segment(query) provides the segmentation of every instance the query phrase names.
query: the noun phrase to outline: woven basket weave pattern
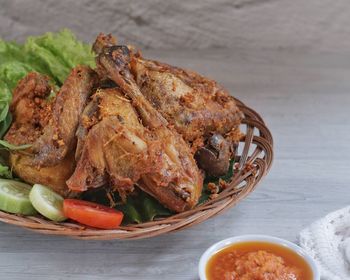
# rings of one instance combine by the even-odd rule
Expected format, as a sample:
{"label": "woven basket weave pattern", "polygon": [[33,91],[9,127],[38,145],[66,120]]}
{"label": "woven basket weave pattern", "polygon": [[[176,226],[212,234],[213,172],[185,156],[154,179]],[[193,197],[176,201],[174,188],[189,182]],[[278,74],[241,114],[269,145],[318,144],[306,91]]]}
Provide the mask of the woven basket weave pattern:
{"label": "woven basket weave pattern", "polygon": [[236,164],[234,173],[228,187],[224,190],[214,199],[208,201],[189,211],[153,221],[140,224],[133,224],[121,227],[115,230],[102,230],[85,227],[81,225],[67,222],[63,223],[57,223],[49,221],[39,217],[26,216],[26,217],[7,213],[0,211],[0,221],[7,223],[16,225],[46,234],[63,235],[81,239],[103,240],[108,239],[138,239],[151,237],[189,227],[204,221],[216,215],[233,206],[252,192],[261,179],[266,175],[271,166],[273,158],[273,142],[271,134],[260,116],[254,111],[246,106],[238,100],[236,100],[238,105],[244,116],[241,128],[245,135],[236,150],[235,159]]}

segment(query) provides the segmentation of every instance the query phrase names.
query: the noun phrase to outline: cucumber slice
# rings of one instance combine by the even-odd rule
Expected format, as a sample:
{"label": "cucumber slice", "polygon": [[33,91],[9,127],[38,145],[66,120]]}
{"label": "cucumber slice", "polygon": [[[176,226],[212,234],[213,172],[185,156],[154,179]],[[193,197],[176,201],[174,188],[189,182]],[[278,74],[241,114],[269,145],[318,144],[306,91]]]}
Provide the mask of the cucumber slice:
{"label": "cucumber slice", "polygon": [[14,180],[0,179],[0,209],[7,212],[26,215],[33,215],[37,213],[31,203],[29,198],[29,194],[31,189],[30,185],[20,182]]}
{"label": "cucumber slice", "polygon": [[35,184],[30,192],[29,197],[32,204],[37,211],[45,217],[51,220],[59,222],[65,220],[66,218],[63,213],[63,197],[53,191],[47,187],[39,184]]}

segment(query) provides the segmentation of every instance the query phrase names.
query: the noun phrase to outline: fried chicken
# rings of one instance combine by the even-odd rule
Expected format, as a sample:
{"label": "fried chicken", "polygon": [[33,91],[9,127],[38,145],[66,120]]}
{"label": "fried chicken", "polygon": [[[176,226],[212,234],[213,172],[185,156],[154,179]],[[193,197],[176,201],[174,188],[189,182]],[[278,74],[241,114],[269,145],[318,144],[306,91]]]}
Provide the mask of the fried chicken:
{"label": "fried chicken", "polygon": [[202,189],[203,181],[203,177],[196,164],[189,147],[180,135],[169,127],[168,123],[157,110],[156,111],[142,94],[132,76],[129,68],[130,56],[129,49],[125,46],[104,47],[96,59],[97,69],[101,77],[106,76],[117,84],[126,96],[131,99],[132,104],[138,113],[143,125],[154,135],[152,136],[162,144],[160,169],[142,175],[142,179],[138,183],[139,187],[154,197],[167,207],[172,210],[179,212],[193,208],[197,203]]}
{"label": "fried chicken", "polygon": [[33,143],[35,139],[39,138],[43,129],[48,122],[51,115],[51,105],[47,97],[51,94],[52,89],[49,83],[49,78],[36,72],[32,72],[20,80],[16,88],[14,89],[12,101],[10,105],[10,110],[13,117],[13,121],[11,126],[4,139],[13,144],[18,145]]}
{"label": "fried chicken", "polygon": [[[136,53],[131,50],[131,72],[141,92],[144,96],[152,105],[184,139],[191,147],[193,154],[195,154],[197,161],[201,168],[211,175],[218,176],[225,174],[228,170],[233,144],[238,142],[241,136],[239,128],[242,117],[241,113],[236,105],[234,98],[214,81],[204,77],[194,72],[186,70],[163,63],[143,58],[140,53]],[[114,37],[110,35],[105,35],[101,33],[97,38],[94,44],[94,49],[97,54],[101,50],[103,45],[111,47],[116,41]],[[211,148],[210,142],[214,141],[218,136],[222,137],[221,141],[222,147]],[[211,157],[211,161],[202,160],[204,155],[210,153]]]}
{"label": "fried chicken", "polygon": [[145,59],[130,47],[116,45],[116,40],[110,35],[100,34],[93,45],[94,50],[97,54],[95,71],[85,65],[74,68],[55,97],[51,98],[53,89],[48,78],[37,73],[31,73],[21,80],[14,92],[10,109],[15,119],[4,139],[15,145],[31,144],[31,147],[23,151],[10,151],[10,161],[16,174],[28,183],[40,183],[48,186],[65,196],[72,192],[82,192],[103,186],[119,193],[123,201],[137,187],[148,193],[166,207],[176,212],[180,212],[191,209],[197,205],[203,186],[203,173],[199,167],[211,175],[220,176],[227,172],[232,152],[232,145],[240,139],[239,127],[242,116],[232,96],[215,82],[196,73],[155,61]]}
{"label": "fried chicken", "polygon": [[69,188],[76,191],[85,191],[90,188],[95,188],[107,184],[113,189],[116,189],[124,200],[127,194],[133,191],[134,185],[140,179],[142,174],[148,173],[157,166],[158,150],[157,146],[140,122],[136,112],[131,103],[116,87],[112,89],[99,89],[94,95],[91,101],[85,109],[81,119],[78,131],[78,148],[76,152],[77,166],[72,176],[67,182]]}
{"label": "fried chicken", "polygon": [[92,90],[96,81],[96,74],[90,68],[81,66],[73,69],[61,89],[53,99],[48,98],[52,90],[48,78],[37,73],[30,73],[20,81],[13,94],[13,98],[10,109],[13,115],[13,122],[9,130],[5,136],[5,140],[15,145],[28,144],[33,145],[24,151],[11,151],[10,156],[10,162],[15,173],[25,181],[31,183],[40,183],[50,187],[63,195],[67,195],[68,189],[65,181],[70,177],[74,170],[75,166],[74,154],[76,142],[75,132],[78,124],[81,112],[85,106],[86,101]]}
{"label": "fried chicken", "polygon": [[[227,173],[232,149],[226,148],[238,142],[240,137],[239,128],[242,116],[232,96],[214,81],[204,77],[194,72],[178,68],[167,64],[145,59],[138,53],[132,56],[131,65],[132,72],[139,87],[141,92],[153,106],[183,137],[187,141],[191,147],[199,166],[209,174],[215,176],[220,176]],[[211,149],[210,142],[218,136],[221,136],[222,147],[216,150]],[[211,155],[211,161],[206,160],[206,155]]]}
{"label": "fried chicken", "polygon": [[[131,65],[132,73],[142,93],[150,102],[184,138],[188,142],[192,143],[198,139],[206,139],[214,133],[225,135],[240,124],[242,116],[233,98],[221,87],[214,81],[204,77],[194,72],[155,61],[144,59],[139,53],[132,56]],[[239,140],[235,138],[231,140]]]}
{"label": "fried chicken", "polygon": [[34,163],[35,163],[41,166],[53,166],[63,159],[68,153],[74,150],[76,143],[75,133],[79,123],[80,116],[87,103],[89,98],[93,91],[97,83],[97,75],[92,69],[86,66],[78,66],[72,70],[53,102],[52,111],[52,116],[49,122],[44,128],[42,134],[33,144],[32,150],[35,155]]}

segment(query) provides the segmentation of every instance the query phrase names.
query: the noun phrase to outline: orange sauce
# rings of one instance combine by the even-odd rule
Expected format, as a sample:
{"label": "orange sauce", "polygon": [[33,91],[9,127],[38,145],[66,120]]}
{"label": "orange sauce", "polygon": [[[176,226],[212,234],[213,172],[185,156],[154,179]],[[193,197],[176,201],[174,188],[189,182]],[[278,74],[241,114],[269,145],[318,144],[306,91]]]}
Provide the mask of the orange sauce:
{"label": "orange sauce", "polygon": [[224,248],[212,256],[209,260],[206,267],[206,275],[208,280],[313,280],[313,274],[311,268],[303,258],[286,247],[266,242],[242,242]]}

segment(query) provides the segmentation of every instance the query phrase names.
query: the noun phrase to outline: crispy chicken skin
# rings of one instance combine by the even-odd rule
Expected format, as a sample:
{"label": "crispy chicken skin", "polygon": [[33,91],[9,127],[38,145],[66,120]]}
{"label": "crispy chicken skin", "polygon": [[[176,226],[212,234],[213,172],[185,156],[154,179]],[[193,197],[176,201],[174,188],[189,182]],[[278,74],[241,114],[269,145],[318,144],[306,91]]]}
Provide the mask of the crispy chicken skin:
{"label": "crispy chicken skin", "polygon": [[11,151],[9,159],[15,173],[24,180],[30,183],[40,183],[48,186],[63,195],[67,195],[69,191],[66,184],[66,180],[70,177],[74,170],[75,166],[74,153],[76,140],[75,133],[81,112],[96,80],[96,74],[90,69],[86,67],[78,67],[73,69],[66,81],[57,95],[54,99],[49,99],[48,97],[52,90],[49,84],[49,79],[37,73],[30,73],[20,81],[13,94],[13,100],[10,107],[13,115],[13,122],[9,130],[5,136],[5,140],[15,145],[28,144],[32,144],[32,146],[24,151]]}
{"label": "crispy chicken skin", "polygon": [[[156,61],[143,58],[139,52],[134,52],[129,46],[131,61],[130,62],[131,72],[141,92],[145,97],[162,116],[183,136],[185,140],[191,143],[196,142],[200,139],[204,139],[215,133],[227,136],[234,141],[238,141],[240,136],[238,126],[240,125],[243,115],[239,110],[233,97],[223,88],[213,80],[202,76],[195,72],[183,69]],[[96,53],[100,53],[104,45],[110,47],[116,44],[116,40],[113,36],[100,33],[94,44],[94,49]],[[238,133],[229,133],[233,130]]]}
{"label": "crispy chicken skin", "polygon": [[[239,126],[241,122],[242,116],[232,96],[214,81],[204,77],[194,72],[182,69],[155,61],[143,59],[140,54],[132,55],[131,66],[132,72],[142,93],[151,103],[184,138],[190,144],[196,160],[199,166],[209,174],[213,176],[222,176],[228,172],[231,155],[234,143],[238,142],[241,136]],[[211,142],[215,141],[217,137],[221,137],[221,146],[216,149],[212,149]]]}
{"label": "crispy chicken skin", "polygon": [[109,183],[110,187],[117,190],[124,200],[127,194],[133,191],[134,185],[141,177],[141,175],[149,172],[157,166],[157,161],[159,157],[158,148],[159,144],[153,143],[149,134],[139,121],[137,114],[130,101],[116,88],[112,89],[99,89],[94,95],[84,112],[78,130],[78,141],[79,153],[77,149],[76,157],[78,161],[76,169],[72,176],[67,182],[69,188],[76,191],[84,191],[90,188],[95,188],[103,185]]}
{"label": "crispy chicken skin", "polygon": [[13,122],[5,137],[8,142],[16,145],[31,144],[29,149],[17,151],[11,151],[9,159],[15,173],[24,180],[30,183],[40,183],[48,186],[64,196],[77,192],[82,192],[103,186],[119,193],[124,202],[136,186],[151,195],[163,205],[176,213],[191,209],[197,205],[203,186],[203,173],[199,167],[210,175],[219,176],[227,172],[232,153],[232,145],[240,139],[239,127],[242,117],[233,97],[215,82],[196,73],[155,61],[145,59],[130,47],[116,45],[116,40],[110,35],[100,33],[92,47],[97,55],[95,71],[86,66],[79,66],[73,69],[54,99],[49,97],[53,91],[48,78],[37,73],[30,73],[20,81],[14,92],[10,109],[13,116]]}
{"label": "crispy chicken skin", "polygon": [[117,41],[115,37],[114,37],[110,34],[105,35],[104,33],[100,33],[97,37],[92,47],[92,48],[96,54],[100,54],[105,47],[109,47],[117,45]]}
{"label": "crispy chicken skin", "polygon": [[[23,78],[18,84],[13,93],[13,97],[10,109],[13,116],[13,122],[5,137],[5,140],[15,145],[32,144],[41,134],[43,129],[47,124],[51,116],[51,104],[47,98],[52,90],[47,77],[33,72]],[[39,168],[34,166],[33,162],[34,156],[29,149],[23,152],[19,151],[17,152],[13,151],[10,153],[9,160],[14,172],[25,181],[32,184],[39,183],[47,185],[62,194],[66,194],[68,190],[65,183],[66,180],[74,170],[74,161],[70,160],[66,160],[52,167]]]}
{"label": "crispy chicken skin", "polygon": [[[194,154],[199,166],[209,174],[215,176],[220,176],[227,173],[232,152],[233,145],[238,142],[241,136],[239,128],[240,123],[243,116],[236,105],[234,98],[214,81],[200,75],[194,72],[186,70],[166,64],[150,60],[143,58],[139,52],[135,52],[129,48],[131,56],[130,65],[132,74],[141,92],[144,96],[152,105],[184,139],[191,147],[192,153]],[[96,53],[99,53],[103,45],[111,47],[116,41],[113,36],[100,33],[94,44]],[[213,150],[209,142],[215,141],[217,137],[221,137],[221,146]],[[210,153],[211,161],[202,160]]]}
{"label": "crispy chicken skin", "polygon": [[43,128],[47,124],[51,114],[51,108],[50,103],[47,99],[52,89],[49,83],[49,78],[35,72],[31,72],[21,80],[19,82],[13,93],[13,97],[10,106],[10,110],[13,117],[13,121],[11,126],[4,139],[13,144],[18,145],[33,143],[41,134]]}
{"label": "crispy chicken skin", "polygon": [[143,175],[138,184],[142,189],[157,199],[164,205],[170,209],[179,212],[193,208],[197,203],[202,189],[203,181],[203,177],[196,164],[192,155],[189,147],[180,135],[174,130],[168,127],[168,123],[157,110],[156,111],[140,91],[130,72],[129,64],[130,60],[130,54],[129,49],[125,46],[113,46],[103,48],[96,61],[97,65],[97,70],[100,76],[105,76],[114,81],[131,101],[139,116],[143,124],[162,145],[162,160],[161,169]]}
{"label": "crispy chicken skin", "polygon": [[75,134],[79,123],[79,119],[82,112],[87,103],[89,98],[93,91],[97,83],[97,75],[92,69],[86,66],[78,66],[72,70],[53,102],[52,111],[52,116],[49,122],[44,128],[42,134],[33,144],[33,152],[35,156],[34,162],[42,166],[52,166],[56,164],[60,161],[70,152],[75,148],[76,142]]}
{"label": "crispy chicken skin", "polygon": [[74,154],[69,154],[61,161],[57,165],[46,167],[37,167],[33,165],[33,157],[25,154],[19,153],[10,153],[10,163],[13,168],[13,172],[19,176],[23,180],[31,184],[41,184],[49,187],[58,193],[65,197],[69,196],[70,190],[67,188],[66,181],[71,175],[75,169],[75,165]]}
{"label": "crispy chicken skin", "polygon": [[[142,93],[151,103],[184,138],[187,141],[192,143],[199,139],[204,139],[215,133],[225,135],[240,124],[242,116],[233,98],[221,87],[216,82],[191,71],[181,69],[167,64],[145,59],[139,54],[132,55],[131,65],[132,73]],[[231,139],[237,141],[237,138]]]}

